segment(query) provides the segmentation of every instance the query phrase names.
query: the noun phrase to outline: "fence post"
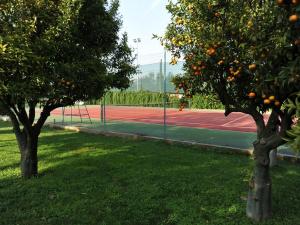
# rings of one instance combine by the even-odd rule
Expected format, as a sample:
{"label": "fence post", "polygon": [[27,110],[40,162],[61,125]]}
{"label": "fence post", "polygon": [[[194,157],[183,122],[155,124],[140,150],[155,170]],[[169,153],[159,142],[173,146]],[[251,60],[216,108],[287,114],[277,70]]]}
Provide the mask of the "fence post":
{"label": "fence post", "polygon": [[103,101],[103,116],[104,130],[106,127],[106,94],[104,94]]}
{"label": "fence post", "polygon": [[100,119],[101,125],[103,123],[103,96],[100,102]]}
{"label": "fence post", "polygon": [[64,124],[64,118],[65,112],[64,114],[65,108],[66,107],[62,107],[62,124]]}
{"label": "fence post", "polygon": [[167,130],[166,132],[167,120],[166,122],[167,118],[167,100],[166,85],[166,51],[164,51],[164,104],[163,102],[164,108],[164,139],[166,139],[167,133],[166,135]]}

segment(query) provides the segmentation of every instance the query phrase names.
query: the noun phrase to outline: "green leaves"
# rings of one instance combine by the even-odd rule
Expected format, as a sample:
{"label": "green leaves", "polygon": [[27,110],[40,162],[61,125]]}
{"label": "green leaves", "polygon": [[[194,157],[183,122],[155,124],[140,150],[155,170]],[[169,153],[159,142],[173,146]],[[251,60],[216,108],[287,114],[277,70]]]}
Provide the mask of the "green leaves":
{"label": "green leaves", "polygon": [[[288,99],[286,106],[288,109],[289,113],[294,114],[295,114],[295,119],[294,117],[295,123],[291,130],[287,131],[287,137],[285,138],[284,139],[289,142],[289,144],[294,151],[298,154],[300,153],[300,120],[299,122],[300,114],[300,92],[297,93],[291,96],[294,100]],[[296,99],[295,97],[296,95]]]}
{"label": "green leaves", "polygon": [[296,115],[299,119],[300,115],[300,93],[298,93],[297,96],[298,96],[295,101],[293,101],[290,99],[289,98],[286,104],[286,105],[289,109],[289,113],[291,113],[296,110],[297,114],[296,112]]}
{"label": "green leaves", "polygon": [[[179,0],[168,4],[167,8],[171,14],[172,20],[168,27],[165,36],[159,38],[167,49],[171,51],[175,58],[179,55],[184,55],[186,60],[185,67],[187,79],[192,87],[191,93],[203,92],[203,88],[197,87],[205,87],[209,90],[213,90],[222,98],[226,97],[224,104],[234,104],[258,108],[261,112],[270,109],[276,109],[293,93],[299,89],[299,81],[298,77],[300,64],[297,58],[300,51],[290,44],[294,42],[291,29],[293,28],[288,20],[290,12],[278,6],[275,1],[263,3],[256,1],[249,2],[241,1],[189,1]],[[264,104],[264,99],[274,95],[276,99],[269,104]],[[253,99],[248,98],[248,92],[255,92],[257,97]],[[248,69],[252,63],[256,65],[252,71]],[[205,67],[197,66],[200,61]]]}
{"label": "green leaves", "polygon": [[[130,76],[135,70],[131,49],[127,45],[127,39],[119,40],[118,34],[121,22],[117,12],[119,3],[115,0],[112,4],[99,0],[76,0],[72,1],[66,0],[55,1],[37,0],[24,1],[18,0],[1,3],[2,11],[0,15],[1,26],[0,31],[1,40],[0,44],[0,81],[6,88],[6,95],[17,96],[27,99],[47,99],[52,102],[62,102],[56,99],[70,98],[74,101],[100,97],[104,91],[117,85],[120,89],[128,86]],[[73,85],[67,86],[61,85],[62,80]],[[114,58],[114,63],[109,62]]]}

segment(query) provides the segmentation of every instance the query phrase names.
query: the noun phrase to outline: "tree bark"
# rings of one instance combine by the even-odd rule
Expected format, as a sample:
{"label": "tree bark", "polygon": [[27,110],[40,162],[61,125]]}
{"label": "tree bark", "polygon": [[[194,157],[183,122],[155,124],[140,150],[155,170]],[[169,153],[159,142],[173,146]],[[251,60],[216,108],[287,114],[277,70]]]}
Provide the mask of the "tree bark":
{"label": "tree bark", "polygon": [[21,156],[21,166],[20,164],[21,169],[21,173],[22,177],[28,179],[32,177],[36,177],[38,174],[38,161],[37,152],[38,140],[38,136],[33,134],[27,134],[22,137],[24,138],[19,138],[18,141],[21,142],[19,145]]}
{"label": "tree bark", "polygon": [[266,149],[264,145],[260,143],[254,145],[254,151],[255,163],[253,176],[250,181],[249,186],[249,190],[247,204],[247,208],[246,212],[248,217],[258,222],[266,219],[270,218],[272,214],[271,197],[271,190],[272,186],[270,174],[269,169],[269,162],[270,164],[269,155],[270,150]]}
{"label": "tree bark", "polygon": [[270,158],[270,168],[274,167],[278,165],[277,154],[277,149],[278,148],[274,149],[270,152],[269,156]]}

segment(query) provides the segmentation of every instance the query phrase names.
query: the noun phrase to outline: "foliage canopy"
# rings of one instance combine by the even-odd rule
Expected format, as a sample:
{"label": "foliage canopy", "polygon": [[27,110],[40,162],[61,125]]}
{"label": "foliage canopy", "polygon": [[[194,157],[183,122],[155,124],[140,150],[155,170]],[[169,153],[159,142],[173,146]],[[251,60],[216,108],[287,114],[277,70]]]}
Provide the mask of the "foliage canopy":
{"label": "foliage canopy", "polygon": [[[95,0],[0,0],[0,102],[6,114],[10,116],[17,138],[21,152],[21,166],[23,176],[28,177],[37,174],[37,142],[41,129],[51,112],[56,108],[71,105],[79,100],[83,101],[102,97],[105,92],[112,88],[119,88],[123,89],[129,87],[130,77],[135,71],[131,49],[128,47],[126,33],[119,39],[119,33],[121,22],[118,12],[119,1]],[[36,114],[35,110],[38,105],[42,110],[39,118],[35,118]]]}

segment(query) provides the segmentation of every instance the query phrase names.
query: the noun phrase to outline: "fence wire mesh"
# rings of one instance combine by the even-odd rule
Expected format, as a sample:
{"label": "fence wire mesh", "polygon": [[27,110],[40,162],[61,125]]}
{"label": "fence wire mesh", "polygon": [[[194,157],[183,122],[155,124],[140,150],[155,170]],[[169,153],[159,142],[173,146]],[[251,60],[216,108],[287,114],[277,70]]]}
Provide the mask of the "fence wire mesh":
{"label": "fence wire mesh", "polygon": [[124,91],[114,90],[109,91],[102,99],[98,99],[62,109],[55,110],[51,115],[50,122],[67,125],[82,126],[107,132],[113,132],[135,134],[143,136],[151,136],[159,138],[193,142],[211,145],[225,146],[247,150],[252,148],[252,143],[256,139],[255,128],[252,119],[244,115],[235,114],[226,119],[223,113],[223,106],[214,96],[202,95],[194,96],[182,111],[179,108],[179,104],[182,94],[175,91],[175,87],[172,83],[173,77],[183,73],[183,63],[180,62],[176,65],[171,65],[164,59],[163,54],[157,54],[156,63],[139,66],[139,73],[132,78],[131,87]]}

